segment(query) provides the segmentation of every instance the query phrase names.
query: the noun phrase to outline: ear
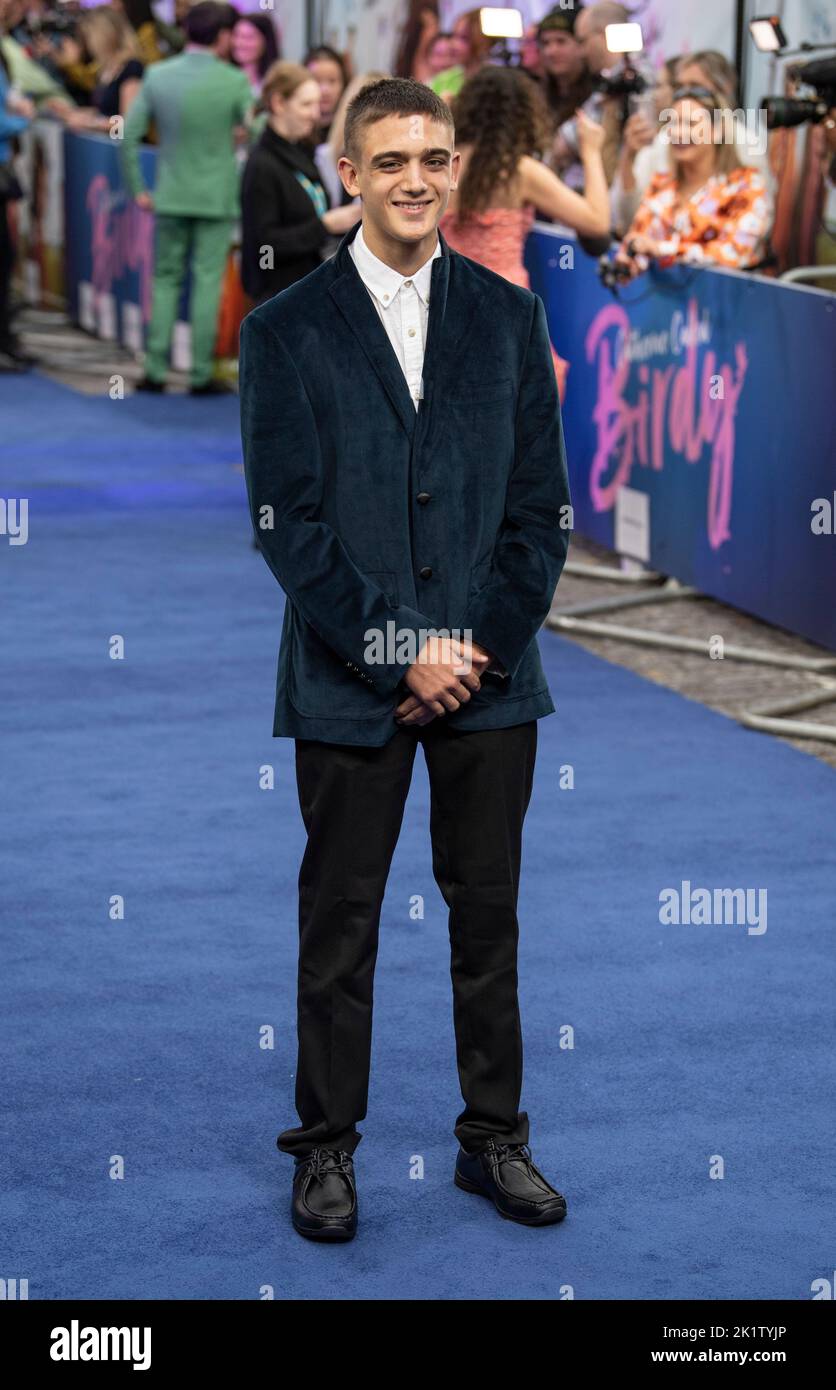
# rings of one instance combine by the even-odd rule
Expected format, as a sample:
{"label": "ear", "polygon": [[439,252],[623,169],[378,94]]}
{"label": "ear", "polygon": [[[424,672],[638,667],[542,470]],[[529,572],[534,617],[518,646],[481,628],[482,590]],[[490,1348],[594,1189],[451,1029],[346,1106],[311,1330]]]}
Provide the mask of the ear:
{"label": "ear", "polygon": [[337,162],[337,171],[344,188],[353,197],[360,195],[360,188],[355,164],[347,156],[342,155]]}

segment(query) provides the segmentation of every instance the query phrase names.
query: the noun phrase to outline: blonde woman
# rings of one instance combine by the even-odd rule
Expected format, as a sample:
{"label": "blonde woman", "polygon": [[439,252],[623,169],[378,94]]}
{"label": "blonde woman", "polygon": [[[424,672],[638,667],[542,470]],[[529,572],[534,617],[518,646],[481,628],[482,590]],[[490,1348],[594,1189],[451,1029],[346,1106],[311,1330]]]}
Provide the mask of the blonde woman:
{"label": "blonde woman", "polygon": [[109,6],[100,6],[85,12],[80,21],[80,30],[87,48],[95,64],[96,84],[91,96],[92,106],[62,111],[68,127],[75,130],[109,130],[114,117],[126,115],[139,90],[144,70],[136,34],[123,12]]}
{"label": "blonde woman", "polygon": [[670,108],[674,89],[688,87],[707,88],[733,115],[735,139],[740,165],[755,168],[771,186],[771,179],[765,146],[760,148],[757,131],[750,128],[743,112],[739,110],[737,71],[725,56],[716,50],[705,50],[669,60],[660,73],[651,98],[655,111],[651,120],[647,105],[629,118],[624,128],[620,162],[611,191],[615,227],[620,236],[629,225],[654,175],[669,172],[669,149],[659,124],[659,117]]}
{"label": "blonde woman", "polygon": [[764,258],[773,215],[772,200],[763,174],[743,164],[733,138],[726,140],[723,118],[725,108],[718,97],[705,87],[682,87],[674,93],[669,133],[671,172],[654,175],[615,258],[632,278],[648,269],[652,261],[663,267],[677,262],[742,270],[757,265]]}

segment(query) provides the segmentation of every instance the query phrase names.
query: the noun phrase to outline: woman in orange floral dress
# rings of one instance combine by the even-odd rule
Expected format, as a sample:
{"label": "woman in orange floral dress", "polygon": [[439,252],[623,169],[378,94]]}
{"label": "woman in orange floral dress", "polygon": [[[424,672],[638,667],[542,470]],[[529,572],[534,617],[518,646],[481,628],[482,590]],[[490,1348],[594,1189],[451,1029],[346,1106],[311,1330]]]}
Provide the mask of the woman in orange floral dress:
{"label": "woman in orange floral dress", "polygon": [[672,172],[653,176],[615,258],[634,277],[647,269],[652,261],[664,266],[679,262],[744,270],[764,260],[773,213],[772,200],[763,175],[753,168],[742,166],[733,139],[733,127],[727,141],[723,107],[708,89],[687,86],[674,93],[671,122],[667,132],[672,160]]}
{"label": "woman in orange floral dress", "polygon": [[[536,211],[591,238],[608,235],[610,228],[609,198],[602,158],[603,130],[593,122],[579,116],[579,131],[586,176],[584,196],[571,190],[535,155],[549,146],[551,135],[548,112],[538,85],[519,70],[487,65],[467,81],[451,104],[456,128],[456,148],[462,157],[461,174],[438,226],[452,249],[477,261],[516,284],[531,288],[523,259],[524,248]],[[561,402],[564,398],[567,363],[552,349]]]}

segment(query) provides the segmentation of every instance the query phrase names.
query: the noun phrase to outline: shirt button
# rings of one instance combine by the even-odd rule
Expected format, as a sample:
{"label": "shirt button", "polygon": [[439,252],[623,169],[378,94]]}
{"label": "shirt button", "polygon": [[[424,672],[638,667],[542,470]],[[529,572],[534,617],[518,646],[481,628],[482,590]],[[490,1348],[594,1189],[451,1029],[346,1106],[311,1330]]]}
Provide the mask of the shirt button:
{"label": "shirt button", "polygon": [[405,280],[403,283],[405,288],[406,287],[411,287],[412,285],[412,281],[410,280]]}
{"label": "shirt button", "polygon": [[421,504],[424,504],[431,500],[431,494],[424,492],[420,492],[417,496],[416,500]]}
{"label": "shirt button", "polygon": [[389,298],[389,293],[384,293],[383,298],[387,302]]}
{"label": "shirt button", "polygon": [[433,572],[431,568],[424,566],[419,572],[420,577],[426,580],[432,577]]}
{"label": "shirt button", "polygon": [[408,336],[412,337],[413,335],[414,337],[416,332],[415,328],[409,328],[408,331]]}

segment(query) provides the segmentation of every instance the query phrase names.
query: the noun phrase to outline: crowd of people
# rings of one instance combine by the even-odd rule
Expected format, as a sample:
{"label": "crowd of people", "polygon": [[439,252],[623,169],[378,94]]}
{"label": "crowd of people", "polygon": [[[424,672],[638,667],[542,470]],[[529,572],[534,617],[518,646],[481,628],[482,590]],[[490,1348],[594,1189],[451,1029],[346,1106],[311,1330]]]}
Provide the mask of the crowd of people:
{"label": "crowd of people", "polygon": [[[269,11],[244,12],[212,0],[177,0],[173,25],[156,18],[149,0],[120,0],[52,18],[51,0],[0,0],[0,369],[17,371],[31,364],[10,327],[8,301],[13,250],[6,205],[20,193],[14,175],[14,142],[38,112],[78,129],[118,135],[126,185],[139,204],[155,212],[157,232],[153,310],[143,389],[164,389],[170,339],[187,266],[192,274],[192,391],[210,393],[222,389],[212,376],[213,335],[229,243],[240,222],[242,283],[250,300],[258,304],[313,270],[361,216],[360,200],[349,193],[338,172],[346,110],[360,89],[390,74],[376,71],[353,75],[345,56],[324,45],[312,49],[298,62],[284,57],[278,27]],[[528,284],[522,252],[534,216],[572,228],[593,255],[615,245],[615,264],[624,279],[679,261],[748,270],[768,265],[774,198],[765,152],[738,115],[737,73],[725,56],[709,50],[672,58],[656,73],[638,66],[634,92],[611,80],[621,61],[607,50],[606,27],[630,20],[629,10],[611,0],[556,6],[525,34],[517,63],[508,63],[481,29],[478,8],[461,15],[449,32],[440,29],[433,5],[421,6],[405,29],[391,74],[423,82],[452,107],[461,175],[439,224],[448,245],[518,283]],[[148,140],[159,148],[156,189],[143,185],[138,147]],[[566,370],[555,352],[555,368],[562,390]]]}

